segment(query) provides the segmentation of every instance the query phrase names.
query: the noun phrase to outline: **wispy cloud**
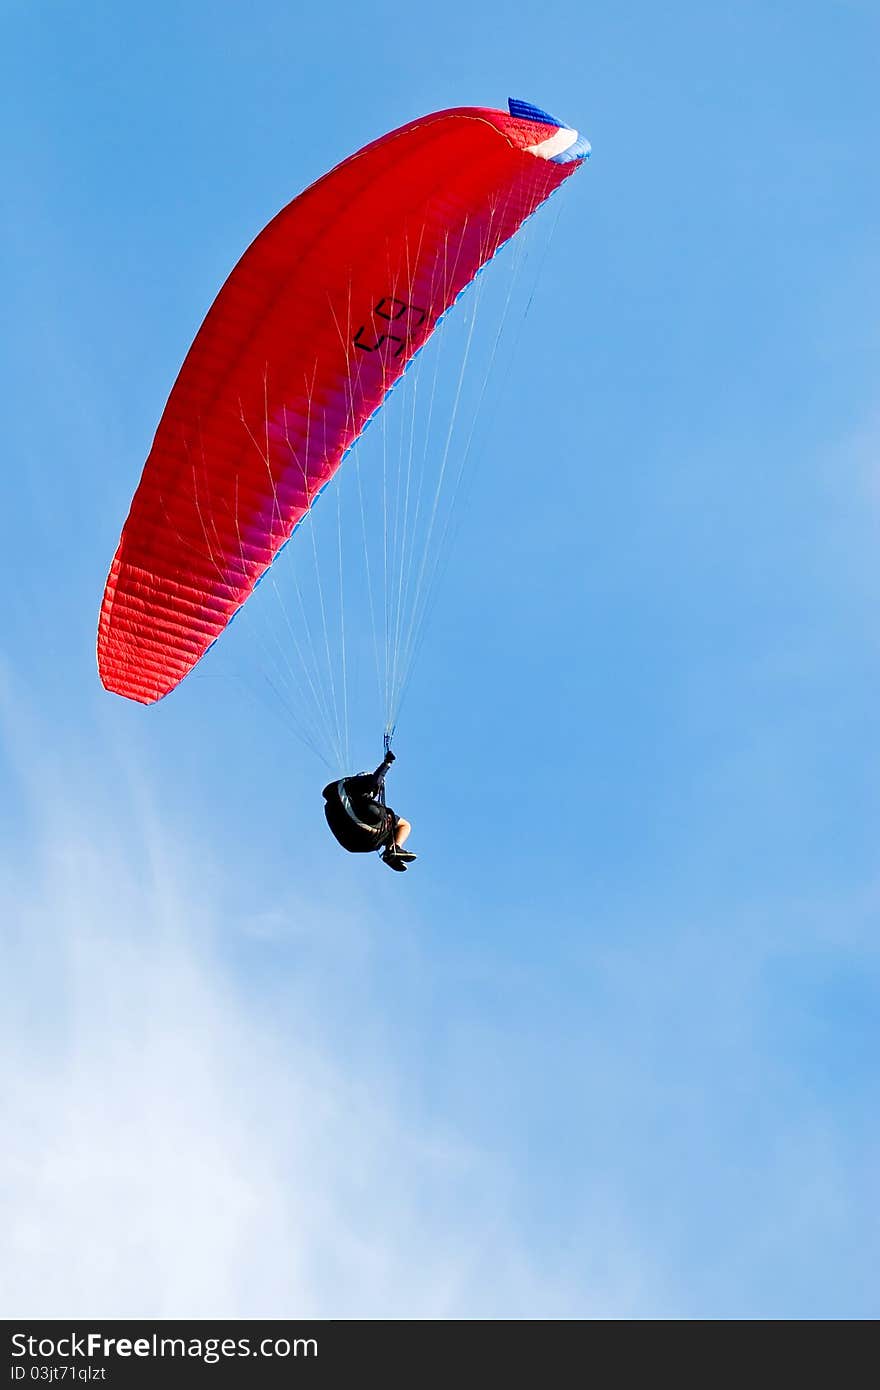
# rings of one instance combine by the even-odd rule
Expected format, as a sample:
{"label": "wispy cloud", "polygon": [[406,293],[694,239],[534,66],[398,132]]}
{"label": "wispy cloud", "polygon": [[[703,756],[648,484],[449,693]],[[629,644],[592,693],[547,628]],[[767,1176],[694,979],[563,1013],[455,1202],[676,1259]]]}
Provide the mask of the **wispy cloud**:
{"label": "wispy cloud", "polygon": [[[873,1306],[867,1275],[876,1246],[876,1126],[868,1103],[876,891],[863,884],[846,901],[780,898],[724,906],[697,892],[657,904],[632,897],[624,914],[547,950],[526,982],[488,939],[444,966],[444,1054],[423,1070],[404,1044],[435,1048],[439,1034],[426,1022],[393,1030],[390,1013],[427,1020],[440,992],[428,941],[343,891],[237,892],[240,865],[227,869],[197,836],[160,816],[135,752],[47,739],[23,700],[0,688],[0,754],[15,811],[0,857],[0,1111],[6,1118],[0,1178],[0,1300],[7,1316],[571,1317],[845,1315]],[[521,1025],[491,1014],[492,1001],[513,992]],[[487,979],[464,1003],[455,991],[479,967]]]}
{"label": "wispy cloud", "polygon": [[[31,824],[23,843],[0,860],[0,915],[3,925],[2,1111],[7,1120],[3,1152],[3,1305],[6,1316],[541,1316],[625,1312],[638,1287],[635,1266],[622,1259],[618,1277],[598,1281],[595,1299],[553,1259],[537,1269],[518,1234],[511,1180],[503,1164],[443,1126],[414,1120],[404,1100],[400,1063],[374,1047],[343,1056],[327,1041],[334,1025],[311,996],[314,974],[272,995],[241,979],[229,959],[229,932],[256,943],[320,940],[366,958],[372,926],[302,902],[281,904],[247,923],[230,922],[218,869],[213,893],[199,846],[158,828],[141,789],[118,768],[113,814],[74,772],[43,759],[18,707],[6,700],[19,764],[17,791]],[[360,1008],[368,1036],[370,1001],[354,992],[345,1001],[348,1034]]]}

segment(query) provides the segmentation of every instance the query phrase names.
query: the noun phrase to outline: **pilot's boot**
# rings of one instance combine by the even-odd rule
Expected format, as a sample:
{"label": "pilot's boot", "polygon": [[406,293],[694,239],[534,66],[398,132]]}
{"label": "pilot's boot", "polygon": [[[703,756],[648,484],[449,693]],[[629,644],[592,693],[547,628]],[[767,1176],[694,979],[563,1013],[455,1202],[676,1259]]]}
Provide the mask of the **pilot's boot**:
{"label": "pilot's boot", "polygon": [[405,871],[407,865],[415,860],[417,856],[413,853],[393,845],[386,848],[381,857],[384,863],[393,869],[399,872]]}

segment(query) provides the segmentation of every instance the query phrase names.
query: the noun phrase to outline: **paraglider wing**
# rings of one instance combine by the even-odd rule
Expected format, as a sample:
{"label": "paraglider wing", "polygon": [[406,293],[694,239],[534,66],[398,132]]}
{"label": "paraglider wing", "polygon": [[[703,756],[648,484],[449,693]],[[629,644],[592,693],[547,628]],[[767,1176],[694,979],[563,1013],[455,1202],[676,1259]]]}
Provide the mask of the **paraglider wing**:
{"label": "paraglider wing", "polygon": [[232,271],[195,338],[167,402],[108,576],[99,622],[97,665],[105,688],[146,704],[173,690],[219,636],[325,486],[370,417],[464,287],[532,212],[574,171],[590,147],[576,133],[527,103],[510,102],[511,112],[468,107],[435,113],[392,132],[350,157],[292,201],[262,231]]}

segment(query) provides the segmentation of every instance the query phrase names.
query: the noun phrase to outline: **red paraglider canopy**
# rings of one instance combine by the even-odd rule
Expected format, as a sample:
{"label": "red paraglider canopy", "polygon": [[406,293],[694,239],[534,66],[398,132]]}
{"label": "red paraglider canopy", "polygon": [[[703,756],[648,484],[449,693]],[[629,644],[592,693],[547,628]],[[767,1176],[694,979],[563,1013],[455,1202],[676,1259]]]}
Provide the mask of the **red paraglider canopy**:
{"label": "red paraglider canopy", "polygon": [[196,336],[167,402],[108,577],[99,622],[97,665],[105,688],[147,704],[173,690],[217,638],[294,530],[384,397],[460,292],[519,226],[578,166],[590,147],[576,133],[524,103],[511,102],[511,113],[474,107],[426,115],[364,147],[297,197],[267,225],[233,269]]}

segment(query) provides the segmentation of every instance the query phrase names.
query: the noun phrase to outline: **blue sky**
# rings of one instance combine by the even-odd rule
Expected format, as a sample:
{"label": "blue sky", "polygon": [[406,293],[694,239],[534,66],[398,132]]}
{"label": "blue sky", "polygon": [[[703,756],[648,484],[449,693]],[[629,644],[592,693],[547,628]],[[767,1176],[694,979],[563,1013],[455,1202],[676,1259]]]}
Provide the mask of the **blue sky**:
{"label": "blue sky", "polygon": [[[0,788],[4,1107],[17,1118],[5,1140],[3,1305],[11,1315],[876,1317],[878,995],[878,441],[878,12],[870,3],[546,5],[516,21],[509,6],[179,5],[74,7],[9,0],[4,6],[5,276],[3,542],[7,603],[0,644]],[[414,821],[419,863],[404,879],[336,850],[320,815],[321,766],[232,680],[193,679],[152,711],[107,696],[94,673],[94,627],[106,570],[168,389],[203,314],[240,251],[278,207],[353,148],[424,111],[460,104],[503,105],[509,93],[546,105],[590,135],[594,158],[571,184],[405,712],[393,800]],[[499,476],[535,476],[538,489],[498,488]]]}

